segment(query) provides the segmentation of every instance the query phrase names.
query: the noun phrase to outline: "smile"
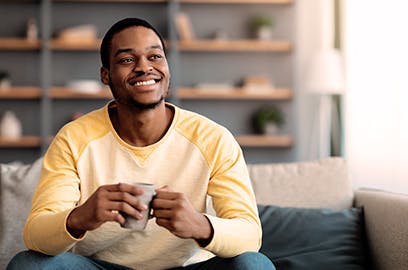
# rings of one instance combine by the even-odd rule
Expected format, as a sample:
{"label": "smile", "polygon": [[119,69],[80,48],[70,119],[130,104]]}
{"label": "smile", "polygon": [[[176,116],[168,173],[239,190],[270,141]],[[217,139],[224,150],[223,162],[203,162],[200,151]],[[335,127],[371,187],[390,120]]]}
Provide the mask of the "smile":
{"label": "smile", "polygon": [[152,79],[151,80],[143,81],[137,81],[133,83],[130,83],[135,86],[139,86],[152,85],[156,83],[156,80]]}

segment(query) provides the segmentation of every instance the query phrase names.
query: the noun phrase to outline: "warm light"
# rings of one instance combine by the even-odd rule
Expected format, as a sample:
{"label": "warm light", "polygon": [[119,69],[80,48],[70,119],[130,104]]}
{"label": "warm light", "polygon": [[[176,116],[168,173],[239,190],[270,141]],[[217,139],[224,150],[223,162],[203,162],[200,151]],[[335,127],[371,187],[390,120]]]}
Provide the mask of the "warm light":
{"label": "warm light", "polygon": [[313,55],[311,59],[309,69],[306,73],[306,84],[305,86],[310,92],[320,94],[338,94],[343,93],[344,89],[344,82],[343,67],[339,51],[335,49],[328,48],[320,50]]}

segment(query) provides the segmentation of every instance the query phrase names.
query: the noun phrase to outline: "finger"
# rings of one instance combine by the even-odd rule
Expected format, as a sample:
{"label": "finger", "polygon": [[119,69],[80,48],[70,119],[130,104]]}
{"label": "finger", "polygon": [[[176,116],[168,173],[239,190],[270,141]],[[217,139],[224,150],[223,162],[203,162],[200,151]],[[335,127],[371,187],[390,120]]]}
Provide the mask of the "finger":
{"label": "finger", "polygon": [[136,196],[141,195],[145,192],[144,191],[143,188],[140,187],[135,185],[124,183],[116,183],[118,184],[105,185],[100,187],[108,191],[113,192],[127,192]]}
{"label": "finger", "polygon": [[117,222],[122,225],[124,224],[126,220],[125,217],[118,212],[116,211],[107,211],[106,214],[106,221],[110,221]]}
{"label": "finger", "polygon": [[133,207],[141,211],[146,210],[148,209],[147,205],[141,202],[137,196],[134,196],[126,192],[110,192],[106,195],[108,200],[111,201],[125,202],[127,203]]}
{"label": "finger", "polygon": [[137,209],[128,204],[124,202],[118,202],[112,201],[114,202],[109,202],[109,204],[107,206],[109,210],[108,211],[112,213],[113,212],[125,213],[125,214],[133,217],[137,219],[141,219],[143,218],[143,214],[140,212],[143,210]]}
{"label": "finger", "polygon": [[174,229],[170,220],[163,218],[156,218],[156,224],[165,228],[169,230],[169,231],[173,231],[171,230]]}
{"label": "finger", "polygon": [[153,216],[157,218],[162,218],[169,219],[173,217],[173,211],[166,209],[161,209],[157,210],[154,210],[153,212]]}
{"label": "finger", "polygon": [[175,192],[171,191],[163,190],[157,190],[155,198],[157,198],[169,200],[173,200],[178,199],[182,197],[182,193]]}
{"label": "finger", "polygon": [[171,200],[159,198],[155,198],[152,202],[151,207],[156,210],[161,209],[171,209],[175,207],[176,206],[176,202],[175,200]]}
{"label": "finger", "polygon": [[167,185],[165,185],[155,190],[157,194],[157,191],[174,191]]}

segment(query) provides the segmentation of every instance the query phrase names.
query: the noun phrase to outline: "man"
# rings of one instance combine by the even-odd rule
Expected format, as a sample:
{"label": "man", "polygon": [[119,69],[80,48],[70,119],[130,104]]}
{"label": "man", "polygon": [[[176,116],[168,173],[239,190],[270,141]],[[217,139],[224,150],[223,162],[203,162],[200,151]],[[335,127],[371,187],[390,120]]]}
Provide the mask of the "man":
{"label": "man", "polygon": [[[181,109],[164,101],[169,89],[170,76],[163,40],[157,31],[146,21],[130,17],[118,22],[110,28],[103,39],[100,52],[102,62],[101,81],[110,87],[114,97],[107,105],[68,124],[60,130],[45,155],[40,182],[34,195],[32,208],[24,229],[24,239],[30,251],[21,252],[10,262],[9,269],[174,269],[275,269],[269,259],[257,252],[261,243],[261,229],[254,196],[242,152],[237,143],[226,129],[199,115]],[[154,217],[143,231],[134,231],[120,227],[126,222],[123,213],[137,219],[142,219],[141,212],[148,207],[137,200],[144,190],[129,184],[133,182],[153,183],[157,189],[152,205]],[[211,197],[217,216],[205,214],[207,194]]]}

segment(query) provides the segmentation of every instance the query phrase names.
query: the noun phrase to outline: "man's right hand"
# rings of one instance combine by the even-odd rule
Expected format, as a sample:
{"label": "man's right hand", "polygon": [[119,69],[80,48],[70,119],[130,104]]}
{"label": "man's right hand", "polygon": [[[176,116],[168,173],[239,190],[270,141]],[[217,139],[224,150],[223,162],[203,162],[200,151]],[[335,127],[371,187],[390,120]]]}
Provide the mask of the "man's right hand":
{"label": "man's right hand", "polygon": [[133,185],[122,183],[117,184],[100,186],[87,200],[87,201],[73,210],[68,217],[66,223],[67,229],[73,236],[77,238],[83,235],[86,231],[96,229],[104,223],[108,221],[112,221],[117,222],[122,225],[125,223],[125,218],[119,213],[122,212],[137,219],[141,219],[144,216],[139,212],[147,209],[147,206],[138,201],[138,196],[143,194],[143,189]]}

